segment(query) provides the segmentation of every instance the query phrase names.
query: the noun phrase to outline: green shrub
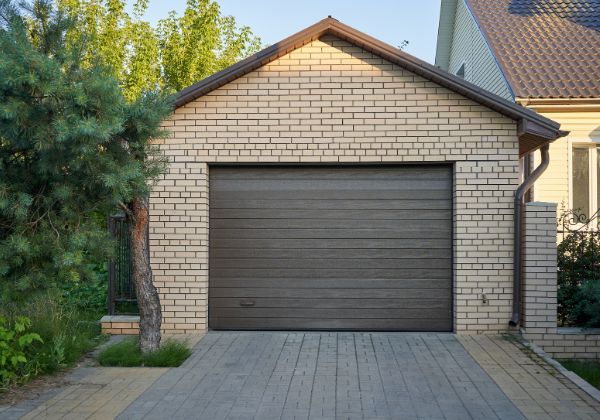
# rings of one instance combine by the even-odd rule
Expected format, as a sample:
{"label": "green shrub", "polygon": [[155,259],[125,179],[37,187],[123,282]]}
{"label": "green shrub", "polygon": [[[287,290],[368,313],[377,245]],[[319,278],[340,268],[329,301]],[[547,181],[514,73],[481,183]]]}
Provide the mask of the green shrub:
{"label": "green shrub", "polygon": [[22,382],[41,374],[52,373],[76,363],[83,355],[98,345],[104,338],[101,334],[98,320],[101,314],[95,311],[84,311],[68,303],[59,291],[41,293],[33,296],[26,302],[6,302],[0,309],[0,315],[12,322],[24,316],[32,321],[28,330],[39,335],[42,341],[34,341],[24,349],[26,362],[20,366],[14,382]]}
{"label": "green shrub", "polygon": [[166,340],[157,351],[146,354],[142,354],[139,348],[138,340],[134,338],[130,338],[112,345],[101,351],[98,357],[98,362],[103,366],[108,366],[131,367],[137,366],[158,367],[176,367],[181,365],[190,355],[191,351],[185,343],[173,340]]}
{"label": "green shrub", "polygon": [[96,312],[99,314],[103,314],[107,312],[107,300],[108,282],[107,263],[93,265],[89,270],[93,275],[84,281],[73,281],[64,283],[61,288],[62,301],[75,309],[86,312]]}
{"label": "green shrub", "polygon": [[588,327],[600,327],[600,234],[580,232],[568,234],[558,246],[558,320],[561,325]]}
{"label": "green shrub", "polygon": [[9,324],[6,318],[0,316],[0,386],[4,386],[17,379],[23,367],[27,362],[26,351],[30,346],[36,342],[42,342],[41,338],[38,334],[31,332],[27,332],[32,323],[27,317],[17,317],[14,322]]}

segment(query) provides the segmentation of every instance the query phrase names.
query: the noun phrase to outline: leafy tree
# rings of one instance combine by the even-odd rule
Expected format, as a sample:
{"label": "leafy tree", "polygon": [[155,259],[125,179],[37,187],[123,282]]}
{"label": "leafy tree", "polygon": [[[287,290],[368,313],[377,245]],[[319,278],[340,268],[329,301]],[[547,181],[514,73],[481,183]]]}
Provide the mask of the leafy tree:
{"label": "leafy tree", "polygon": [[143,92],[156,89],[162,86],[161,69],[159,59],[159,48],[155,30],[141,18],[147,8],[148,0],[139,0],[135,3],[132,17],[126,12],[124,0],[56,0],[59,9],[75,23],[66,30],[66,44],[72,48],[83,48],[81,55],[83,66],[87,67],[99,61],[103,63],[121,83],[127,99],[131,100],[140,96]]}
{"label": "leafy tree", "polygon": [[179,17],[172,11],[166,19],[159,21],[158,30],[161,64],[163,69],[164,81],[167,88],[178,91],[206,77],[231,65],[243,58],[259,50],[261,45],[259,38],[254,37],[249,27],[237,28],[235,20],[232,16],[222,16],[217,2],[209,0],[188,0],[186,9],[183,16]]}
{"label": "leafy tree", "polygon": [[67,31],[67,42],[74,46],[86,45],[86,49],[83,53],[84,65],[88,65],[99,59],[110,68],[113,74],[121,83],[127,99],[138,98],[143,92],[161,87],[169,92],[178,91],[216,72],[257,51],[260,47],[260,39],[254,36],[248,27],[238,27],[234,18],[222,15],[218,3],[212,0],[189,0],[182,16],[172,12],[154,28],[142,18],[148,6],[148,0],[139,0],[135,2],[132,15],[127,14],[125,0],[56,0],[59,8],[77,23]]}
{"label": "leafy tree", "polygon": [[153,182],[165,169],[166,161],[151,144],[151,140],[167,136],[160,123],[171,113],[170,99],[157,93],[143,93],[136,101],[128,101],[109,68],[86,56],[87,46],[68,40],[73,21],[62,11],[55,9],[50,0],[36,0],[31,8],[16,6],[12,0],[0,0],[0,293],[4,298],[71,281],[82,281],[90,277],[89,267],[108,256],[112,244],[105,230],[95,220],[95,212],[107,214],[119,205],[131,220],[132,254],[135,259],[134,276],[140,310],[140,345],[143,351],[155,350],[159,345],[161,316],[158,294],[152,282],[147,245],[147,198]]}

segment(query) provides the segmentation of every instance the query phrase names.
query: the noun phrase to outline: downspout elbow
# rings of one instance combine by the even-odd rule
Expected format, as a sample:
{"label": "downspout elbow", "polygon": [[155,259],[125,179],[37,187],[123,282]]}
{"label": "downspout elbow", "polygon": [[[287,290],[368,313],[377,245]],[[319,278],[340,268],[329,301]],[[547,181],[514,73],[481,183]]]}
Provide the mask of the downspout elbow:
{"label": "downspout elbow", "polygon": [[521,298],[522,276],[522,213],[523,197],[547,168],[550,160],[549,155],[549,143],[541,147],[541,155],[542,159],[540,165],[530,174],[523,181],[515,192],[514,199],[514,233],[513,278],[513,313],[508,325],[515,327],[519,325],[521,321]]}

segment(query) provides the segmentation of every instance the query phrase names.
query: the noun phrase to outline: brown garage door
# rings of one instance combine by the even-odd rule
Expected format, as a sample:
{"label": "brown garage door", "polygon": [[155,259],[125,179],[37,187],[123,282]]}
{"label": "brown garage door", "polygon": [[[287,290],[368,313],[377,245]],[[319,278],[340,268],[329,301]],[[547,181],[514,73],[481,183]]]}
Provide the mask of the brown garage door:
{"label": "brown garage door", "polygon": [[209,326],[215,329],[310,329],[448,331],[452,330],[452,264],[451,255],[452,169],[447,166],[390,166],[380,167],[210,167]]}

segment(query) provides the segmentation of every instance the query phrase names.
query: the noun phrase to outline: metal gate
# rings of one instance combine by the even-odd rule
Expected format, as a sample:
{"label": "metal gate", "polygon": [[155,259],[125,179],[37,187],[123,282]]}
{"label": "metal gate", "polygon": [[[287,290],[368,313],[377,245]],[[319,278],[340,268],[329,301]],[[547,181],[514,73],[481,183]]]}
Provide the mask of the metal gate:
{"label": "metal gate", "polygon": [[117,313],[135,313],[135,304],[137,301],[134,287],[131,275],[130,242],[128,230],[128,225],[124,214],[117,214],[109,217],[108,225],[110,233],[117,240],[117,246],[115,256],[109,263],[108,308],[109,315],[113,315]]}
{"label": "metal gate", "polygon": [[589,217],[576,210],[568,210],[563,212],[558,221],[558,304],[558,320],[561,325],[571,325],[579,320],[571,319],[575,308],[581,304],[577,290],[592,283],[600,282],[600,210]]}

